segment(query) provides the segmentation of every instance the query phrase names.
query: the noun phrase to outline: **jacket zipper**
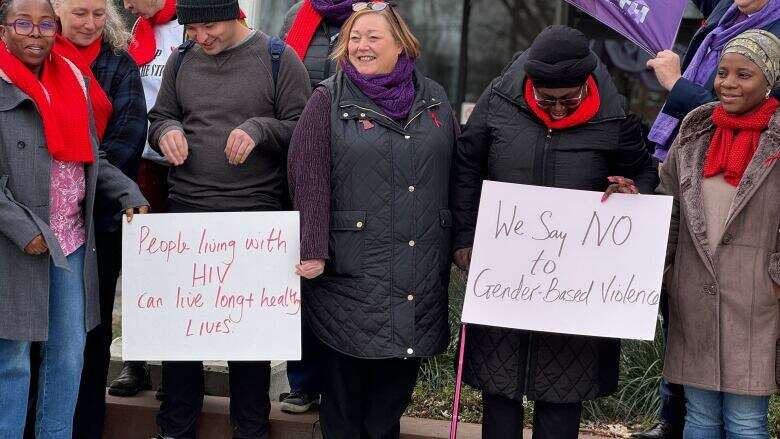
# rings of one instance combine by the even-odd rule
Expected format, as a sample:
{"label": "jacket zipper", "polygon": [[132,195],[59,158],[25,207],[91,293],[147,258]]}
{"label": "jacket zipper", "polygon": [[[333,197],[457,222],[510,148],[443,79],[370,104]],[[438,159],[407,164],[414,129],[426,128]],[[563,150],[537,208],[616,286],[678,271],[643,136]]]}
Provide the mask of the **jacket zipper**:
{"label": "jacket zipper", "polygon": [[[418,117],[426,111],[436,107],[442,103],[438,102],[437,103],[429,105],[414,114],[402,128],[402,131],[405,131],[408,126]],[[368,108],[362,107],[358,105],[351,104],[348,106],[353,106],[363,111],[372,113],[382,117],[386,119],[394,125],[398,126],[397,122],[384,114]],[[344,108],[348,107],[347,104],[339,107]]]}
{"label": "jacket zipper", "polygon": [[[531,379],[530,374],[531,370],[530,363],[534,338],[533,336],[533,332],[529,331],[528,336],[528,341],[525,366],[524,383],[523,394],[527,396],[530,389],[530,383]],[[546,171],[547,165],[547,158],[552,136],[552,129],[548,128],[543,151],[542,161],[541,184],[546,185],[547,175]]]}
{"label": "jacket zipper", "polygon": [[429,105],[418,112],[411,118],[410,118],[404,126],[404,130],[406,130],[411,123],[424,112],[440,105],[439,101],[437,103]]}
{"label": "jacket zipper", "polygon": [[331,76],[330,72],[331,64],[330,55],[332,52],[334,43],[338,36],[338,33],[334,35],[330,36],[330,26],[323,19],[323,25],[326,37],[328,40],[328,55],[325,60],[324,73],[325,71],[325,78],[329,78]]}

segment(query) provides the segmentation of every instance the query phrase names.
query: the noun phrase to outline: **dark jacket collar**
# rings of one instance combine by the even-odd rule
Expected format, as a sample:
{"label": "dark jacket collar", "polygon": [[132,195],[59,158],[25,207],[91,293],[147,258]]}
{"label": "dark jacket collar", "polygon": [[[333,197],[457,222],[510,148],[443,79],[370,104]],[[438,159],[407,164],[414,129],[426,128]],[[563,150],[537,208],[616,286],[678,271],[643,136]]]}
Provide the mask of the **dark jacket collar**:
{"label": "dark jacket collar", "polygon": [[0,111],[8,110],[17,106],[24,100],[28,100],[32,101],[33,100],[16,86],[8,81],[1,69],[0,71]]}
{"label": "dark jacket collar", "polygon": [[[338,105],[342,108],[354,106],[364,108],[380,115],[384,114],[382,110],[368,97],[340,70],[335,77],[335,84],[337,88],[337,93]],[[420,73],[418,69],[414,69],[415,98],[410,111],[410,116],[415,114],[423,109],[440,103],[441,97],[436,97],[432,88],[425,77]],[[391,122],[396,122],[391,120],[385,116]]]}

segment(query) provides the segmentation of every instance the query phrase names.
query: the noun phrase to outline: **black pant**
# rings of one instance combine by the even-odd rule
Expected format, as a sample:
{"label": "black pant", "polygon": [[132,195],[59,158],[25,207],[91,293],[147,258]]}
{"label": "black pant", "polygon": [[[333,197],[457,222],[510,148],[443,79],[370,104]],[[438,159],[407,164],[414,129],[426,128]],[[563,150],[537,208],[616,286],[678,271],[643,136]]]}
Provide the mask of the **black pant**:
{"label": "black pant", "polygon": [[121,229],[113,232],[97,232],[96,237],[96,250],[98,261],[100,311],[100,324],[87,334],[82,375],[74,421],[74,438],[101,439],[105,420],[105,403],[106,381],[110,359],[110,346],[112,339],[112,320],[117,281],[121,267]]}
{"label": "black pant", "polygon": [[374,360],[360,359],[339,353],[326,346],[321,346],[320,364],[322,369],[322,398],[320,412],[320,422],[324,439],[397,439],[400,435],[400,419],[410,402],[420,365],[420,359],[390,359]]}
{"label": "black pant", "polygon": [[[574,439],[578,437],[582,406],[582,402],[568,403],[552,403],[540,401],[535,401],[534,406],[533,433],[533,439]],[[522,403],[502,396],[483,393],[483,416],[482,439],[523,439],[523,418],[524,408]]]}
{"label": "black pant", "polygon": [[[271,405],[268,394],[270,383],[270,362],[237,362],[229,362],[230,417],[234,439],[265,439],[269,437],[269,417]],[[204,393],[204,378],[202,362],[162,362],[162,379],[165,384],[165,397],[161,404],[157,419],[162,435],[180,439],[196,439],[197,420],[202,410]]]}

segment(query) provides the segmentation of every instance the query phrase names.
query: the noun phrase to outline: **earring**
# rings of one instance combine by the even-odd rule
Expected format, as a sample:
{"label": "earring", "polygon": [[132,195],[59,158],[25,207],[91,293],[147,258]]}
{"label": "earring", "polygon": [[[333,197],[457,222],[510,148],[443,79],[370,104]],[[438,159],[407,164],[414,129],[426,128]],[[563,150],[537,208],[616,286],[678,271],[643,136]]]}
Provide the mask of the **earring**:
{"label": "earring", "polygon": [[769,88],[766,93],[765,95],[765,99],[768,99],[771,94],[772,89],[770,88]]}

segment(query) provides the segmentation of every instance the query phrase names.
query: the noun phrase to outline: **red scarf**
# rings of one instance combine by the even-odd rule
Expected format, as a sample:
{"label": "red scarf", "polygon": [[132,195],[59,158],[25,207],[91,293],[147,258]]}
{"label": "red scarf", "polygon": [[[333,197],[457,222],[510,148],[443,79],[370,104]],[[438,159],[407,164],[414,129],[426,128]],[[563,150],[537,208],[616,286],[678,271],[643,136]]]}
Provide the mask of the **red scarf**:
{"label": "red scarf", "polygon": [[324,17],[314,10],[311,0],[305,0],[300,8],[286,37],[286,43],[291,46],[302,61],[305,57],[312,39]]}
{"label": "red scarf", "polygon": [[716,128],[708,149],[703,172],[705,178],[716,176],[722,172],[726,181],[735,187],[739,185],[743,174],[758,147],[761,134],[768,126],[771,119],[780,105],[777,99],[772,97],[766,100],[756,109],[748,113],[740,115],[733,115],[726,112],[722,105],[718,105],[713,112],[712,121]]}
{"label": "red scarf", "polygon": [[587,95],[576,110],[562,119],[558,120],[553,120],[549,113],[540,108],[534,97],[533,84],[529,77],[525,84],[524,97],[527,104],[531,110],[544,124],[549,129],[566,129],[581,125],[591,120],[597,113],[600,107],[600,96],[598,87],[592,75],[590,75],[586,81],[587,87]]}
{"label": "red scarf", "polygon": [[99,55],[102,45],[102,38],[99,38],[90,45],[82,48],[74,45],[64,37],[58,34],[55,39],[55,44],[52,52],[66,58],[76,65],[83,75],[90,80],[89,96],[91,101],[94,119],[99,139],[102,140],[107,126],[113,111],[112,103],[100,85],[91,69],[91,66]]}
{"label": "red scarf", "polygon": [[89,113],[83,85],[74,67],[62,56],[52,53],[44,63],[40,80],[17,58],[9,52],[4,43],[0,41],[0,67],[11,82],[34,101],[42,120],[47,147],[52,157],[61,161],[92,163],[94,160],[89,129]]}
{"label": "red scarf", "polygon": [[147,64],[154,60],[157,47],[154,30],[154,26],[164,24],[173,20],[176,14],[176,5],[175,0],[165,0],[162,8],[150,18],[139,17],[132,29],[132,36],[128,51],[139,67]]}

